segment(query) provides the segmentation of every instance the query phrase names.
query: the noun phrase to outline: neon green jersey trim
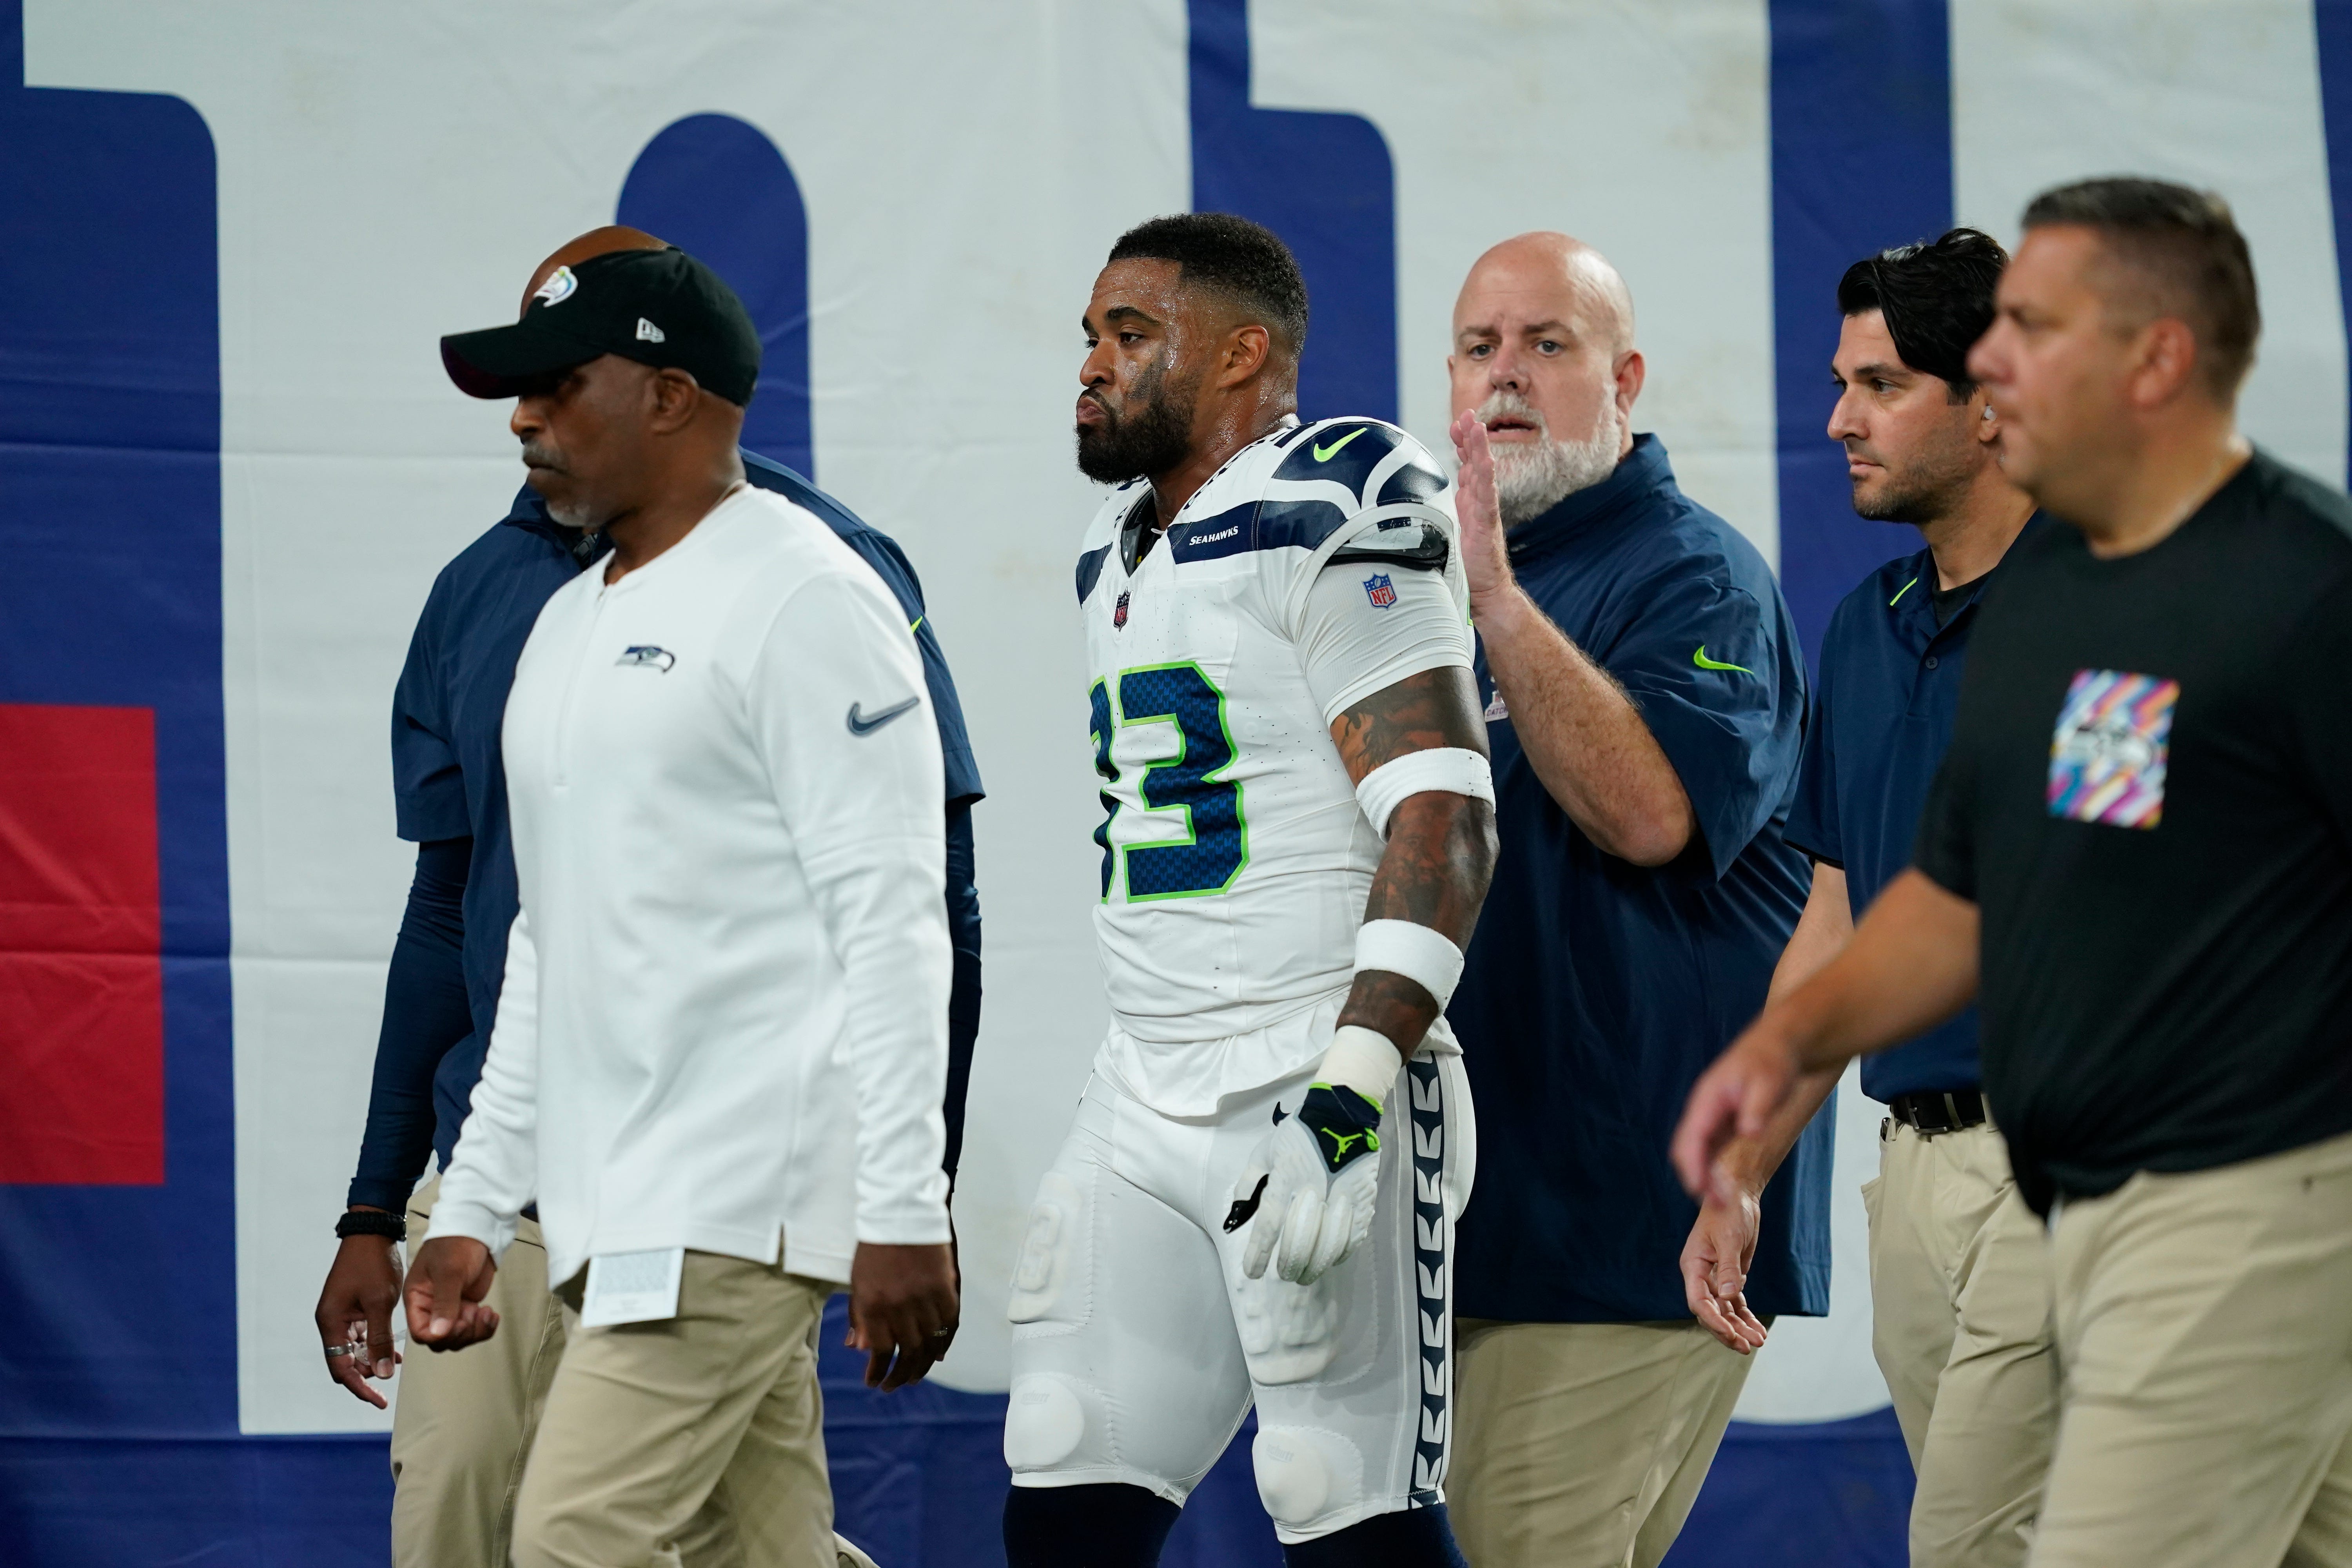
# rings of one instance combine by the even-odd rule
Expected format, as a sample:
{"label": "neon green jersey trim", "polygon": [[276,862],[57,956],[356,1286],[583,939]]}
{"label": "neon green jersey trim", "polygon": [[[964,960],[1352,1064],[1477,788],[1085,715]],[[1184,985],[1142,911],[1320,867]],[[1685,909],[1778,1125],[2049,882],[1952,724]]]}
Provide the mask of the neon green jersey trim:
{"label": "neon green jersey trim", "polygon": [[1916,576],[1906,584],[1888,602],[1888,607],[1893,607],[1909,590],[1912,586],[1916,586],[1920,579]]}

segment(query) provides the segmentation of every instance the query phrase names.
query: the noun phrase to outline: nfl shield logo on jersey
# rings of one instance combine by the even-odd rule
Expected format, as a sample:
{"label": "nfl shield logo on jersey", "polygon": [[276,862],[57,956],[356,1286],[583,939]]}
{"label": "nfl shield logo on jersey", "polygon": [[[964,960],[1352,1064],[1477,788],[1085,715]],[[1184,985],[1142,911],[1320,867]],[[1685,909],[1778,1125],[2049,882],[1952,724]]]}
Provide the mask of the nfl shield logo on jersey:
{"label": "nfl shield logo on jersey", "polygon": [[1123,628],[1129,619],[1129,591],[1122,591],[1116,599],[1113,618],[1114,628]]}
{"label": "nfl shield logo on jersey", "polygon": [[1371,605],[1383,609],[1395,605],[1398,597],[1389,574],[1374,574],[1364,582],[1363,585]]}

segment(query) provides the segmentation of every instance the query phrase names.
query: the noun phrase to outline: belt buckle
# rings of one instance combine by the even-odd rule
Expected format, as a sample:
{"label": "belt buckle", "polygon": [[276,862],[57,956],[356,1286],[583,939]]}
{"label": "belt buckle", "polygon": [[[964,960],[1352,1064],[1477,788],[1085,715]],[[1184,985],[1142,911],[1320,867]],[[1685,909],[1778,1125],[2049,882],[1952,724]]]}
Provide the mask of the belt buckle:
{"label": "belt buckle", "polygon": [[1959,1130],[1962,1124],[1954,1096],[1948,1090],[1939,1095],[1948,1119],[1945,1125],[1931,1125],[1923,1119],[1922,1109],[1934,1101],[1925,1094],[1909,1095],[1908,1113],[1902,1119],[1921,1137],[1930,1137]]}

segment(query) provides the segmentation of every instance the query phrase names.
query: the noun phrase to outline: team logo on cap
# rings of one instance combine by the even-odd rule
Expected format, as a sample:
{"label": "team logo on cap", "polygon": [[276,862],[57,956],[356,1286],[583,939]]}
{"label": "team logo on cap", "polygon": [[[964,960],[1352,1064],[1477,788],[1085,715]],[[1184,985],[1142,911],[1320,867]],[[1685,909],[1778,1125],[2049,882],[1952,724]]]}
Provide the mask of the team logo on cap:
{"label": "team logo on cap", "polygon": [[533,295],[533,299],[540,303],[551,306],[570,297],[578,288],[578,280],[568,266],[559,266],[542,283]]}
{"label": "team logo on cap", "polygon": [[659,328],[642,316],[637,321],[635,337],[639,341],[657,343],[666,342],[666,333]]}

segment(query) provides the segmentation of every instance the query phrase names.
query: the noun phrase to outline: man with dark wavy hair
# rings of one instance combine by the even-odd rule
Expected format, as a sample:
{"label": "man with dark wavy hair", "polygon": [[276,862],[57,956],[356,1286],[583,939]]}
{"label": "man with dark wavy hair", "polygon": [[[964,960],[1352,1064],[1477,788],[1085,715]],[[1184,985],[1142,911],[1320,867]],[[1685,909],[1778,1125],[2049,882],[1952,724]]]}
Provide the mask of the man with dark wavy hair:
{"label": "man with dark wavy hair", "polygon": [[[1883,887],[1907,867],[1922,806],[1951,737],[1964,662],[1981,600],[2018,538],[2041,526],[2032,500],[2001,470],[2000,417],[1966,366],[1969,348],[1990,324],[2006,252],[1984,233],[1957,227],[1933,241],[1882,251],[1853,263],[1837,289],[1843,326],[1830,372],[1837,393],[1826,433],[1843,446],[1857,514],[1917,528],[1925,548],[1883,565],[1843,601],[1830,621],[1789,841],[1813,858],[1813,882],[1806,909],[1775,973],[1775,994],[1798,984],[1836,954]],[[2057,1393],[2048,1322],[2049,1265],[2042,1227],[2021,1201],[1981,1086],[1976,1014],[1972,1008],[1864,1063],[1862,1089],[1886,1105],[1879,1177],[1866,1185],[1875,1352],[1918,1476],[1909,1526],[1913,1568],[1987,1568],[2021,1563],[2029,1548],[2054,1433]],[[1809,1078],[1779,1127],[1800,1125],[1835,1079]],[[1735,1144],[1732,1163],[1778,1163],[1777,1138]]]}

